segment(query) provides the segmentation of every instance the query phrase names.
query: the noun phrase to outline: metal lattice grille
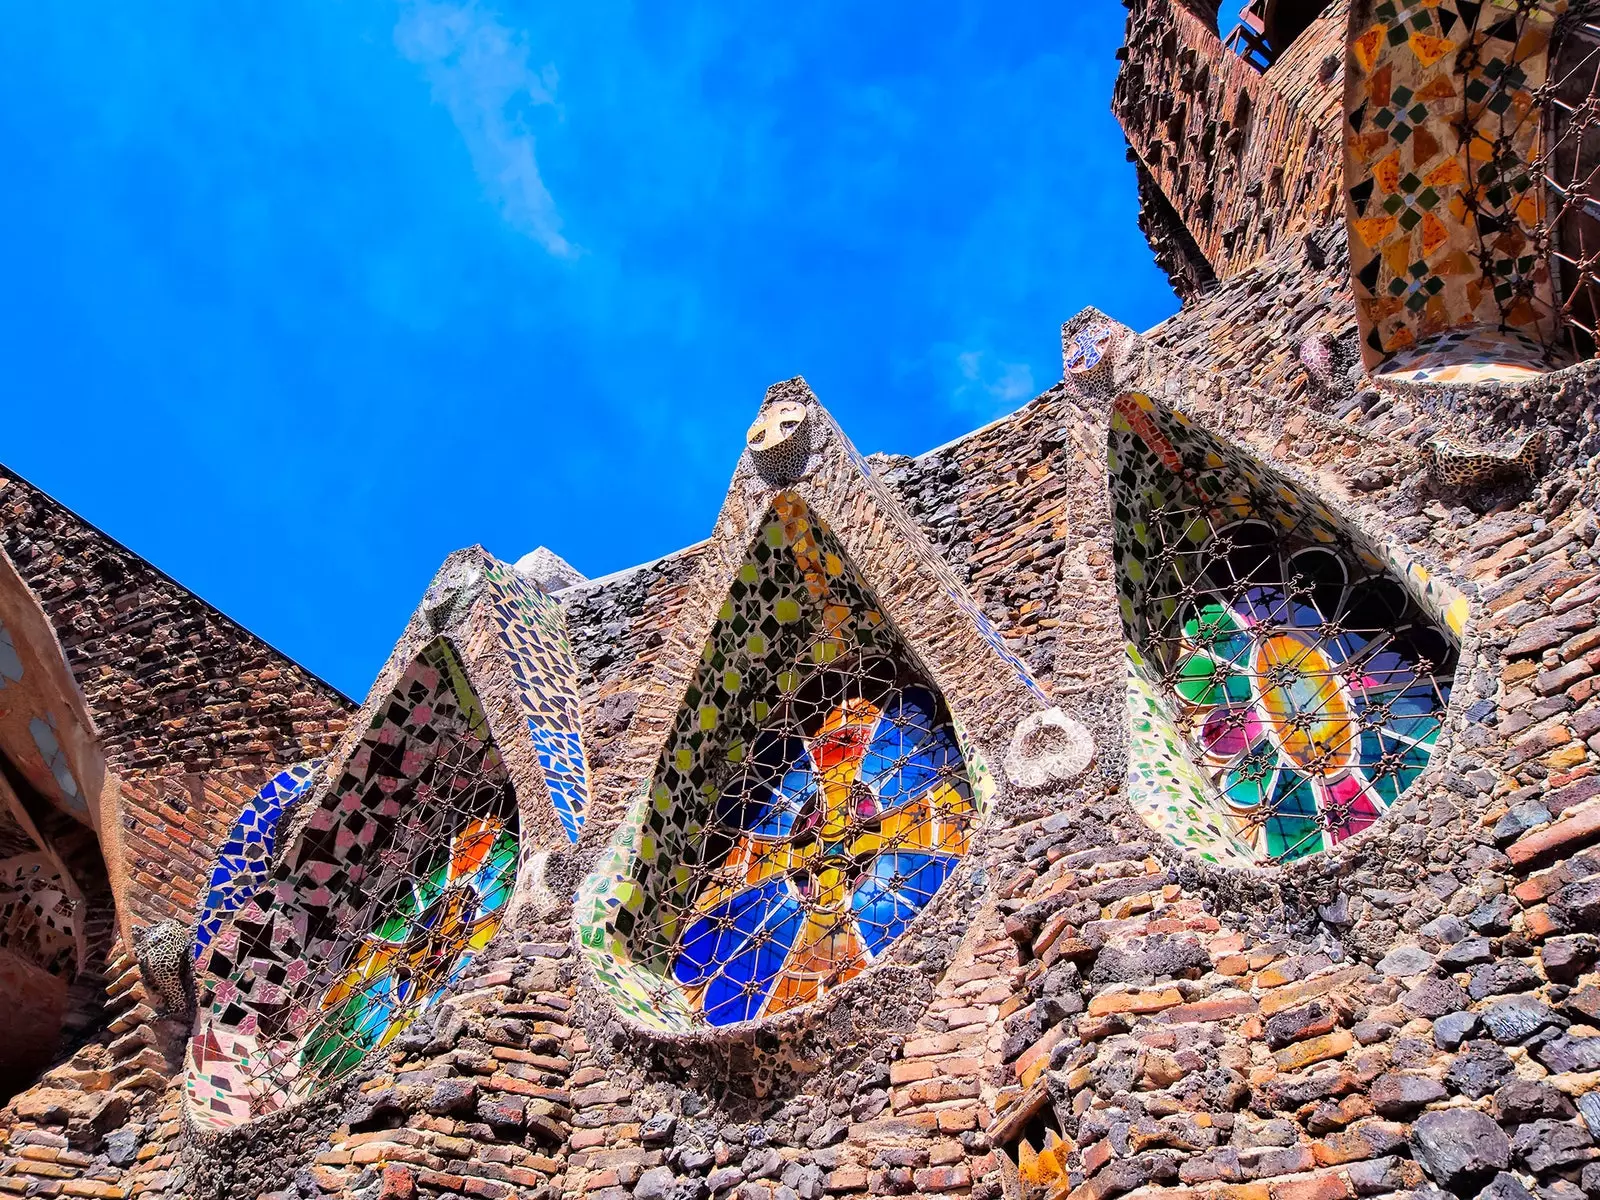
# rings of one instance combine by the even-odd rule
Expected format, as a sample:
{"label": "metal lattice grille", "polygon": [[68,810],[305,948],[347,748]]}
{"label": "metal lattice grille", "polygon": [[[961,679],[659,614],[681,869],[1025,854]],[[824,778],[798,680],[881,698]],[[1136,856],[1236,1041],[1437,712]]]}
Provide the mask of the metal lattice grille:
{"label": "metal lattice grille", "polygon": [[212,940],[201,989],[202,1025],[191,1042],[187,1090],[195,1119],[217,1126],[238,1124],[314,1093],[353,1069],[443,996],[497,931],[506,913],[518,867],[518,813],[507,773],[454,653],[442,640],[429,647],[404,675],[271,874]]}
{"label": "metal lattice grille", "polygon": [[1323,849],[1372,824],[1418,776],[1429,760],[1448,700],[1453,650],[1392,578],[1362,569],[1347,548],[1308,544],[1303,535],[1249,519],[1217,525],[1215,513],[1177,504],[1151,513],[1164,541],[1153,565],[1161,584],[1146,600],[1146,658],[1175,711],[1179,727],[1198,751],[1198,766],[1238,822],[1239,834],[1268,859],[1292,859]]}
{"label": "metal lattice grille", "polygon": [[1264,862],[1297,858],[1326,849],[1373,823],[1422,772],[1438,739],[1458,653],[1455,644],[1373,551],[1355,539],[1323,505],[1301,500],[1281,478],[1143,396],[1123,396],[1115,406],[1110,449],[1119,587],[1130,652],[1131,796],[1143,816],[1175,842],[1219,861]]}
{"label": "metal lattice grille", "polygon": [[662,930],[671,936],[672,971],[711,1023],[722,1024],[793,1008],[858,973],[890,945],[928,903],[965,851],[976,812],[961,753],[941,705],[927,685],[886,658],[853,655],[822,668],[811,662],[780,672],[767,698],[755,702],[767,713],[746,753],[739,753],[714,783],[718,798],[701,852],[688,864],[690,879],[668,903]]}
{"label": "metal lattice grille", "polygon": [[1546,125],[1546,151],[1536,167],[1547,191],[1546,236],[1560,308],[1559,316],[1568,347],[1575,357],[1586,358],[1595,352],[1600,321],[1600,27],[1585,13],[1574,13],[1557,28],[1548,82],[1542,94]]}
{"label": "metal lattice grille", "polygon": [[579,903],[596,976],[626,1012],[657,1027],[679,1029],[739,1022],[788,1011],[820,997],[877,961],[932,900],[968,848],[988,783],[939,695],[889,624],[838,544],[796,497],[782,495],[738,568],[658,765],[631,850],[597,873],[596,889]]}

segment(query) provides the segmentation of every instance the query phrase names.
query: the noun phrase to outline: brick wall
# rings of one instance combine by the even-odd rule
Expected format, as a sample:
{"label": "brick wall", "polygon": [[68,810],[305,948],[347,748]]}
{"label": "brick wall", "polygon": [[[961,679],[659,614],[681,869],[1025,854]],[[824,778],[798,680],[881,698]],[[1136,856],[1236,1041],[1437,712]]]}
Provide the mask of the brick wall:
{"label": "brick wall", "polygon": [[44,607],[98,725],[109,765],[119,773],[204,773],[214,769],[297,761],[321,753],[351,705],[341,694],[26,482],[0,467],[0,544]]}

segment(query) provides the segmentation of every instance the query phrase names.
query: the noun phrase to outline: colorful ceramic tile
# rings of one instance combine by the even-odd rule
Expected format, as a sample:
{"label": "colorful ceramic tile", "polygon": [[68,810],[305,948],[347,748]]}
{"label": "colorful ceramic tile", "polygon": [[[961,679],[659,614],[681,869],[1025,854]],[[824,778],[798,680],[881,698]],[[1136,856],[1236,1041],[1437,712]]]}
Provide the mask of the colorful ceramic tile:
{"label": "colorful ceramic tile", "polygon": [[1320,505],[1303,500],[1282,479],[1142,396],[1129,395],[1115,404],[1109,450],[1119,586],[1130,651],[1129,715],[1134,734],[1130,794],[1147,821],[1176,842],[1219,862],[1282,861],[1325,850],[1373,823],[1422,772],[1439,736],[1458,652],[1455,640],[1379,556]]}
{"label": "colorful ceramic tile", "polygon": [[519,686],[519,697],[551,799],[569,839],[576,843],[581,833],[588,805],[586,761],[582,742],[577,669],[560,604],[514,570],[496,561],[485,569],[496,625]]}
{"label": "colorful ceramic tile", "polygon": [[[1463,327],[1519,333],[1540,347],[1536,370],[1550,370],[1559,322],[1547,255],[1546,192],[1538,173],[1543,147],[1542,89],[1548,76],[1550,37],[1566,0],[1503,3],[1496,0],[1379,0],[1366,25],[1353,25],[1346,94],[1345,175],[1352,272],[1367,365],[1375,369],[1389,357]],[[1475,382],[1472,370],[1460,381],[1428,377],[1427,382]],[[1433,358],[1431,370],[1441,370],[1445,360]],[[1515,365],[1532,365],[1518,354]]]}
{"label": "colorful ceramic tile", "polygon": [[726,1025],[784,1013],[820,998],[880,960],[954,870],[991,795],[990,781],[937,692],[890,626],[838,543],[796,497],[781,495],[736,574],[652,780],[578,898],[583,947],[601,983],[625,1013],[658,1030]]}
{"label": "colorful ceramic tile", "polygon": [[202,1017],[190,1046],[186,1084],[192,1116],[201,1123],[224,1127],[278,1110],[340,1079],[442,997],[494,935],[505,913],[520,854],[516,798],[478,702],[450,645],[439,639],[423,650],[376,709],[355,750],[313,804],[296,839],[210,939],[209,955],[197,979]]}
{"label": "colorful ceramic tile", "polygon": [[196,926],[192,958],[200,965],[210,944],[229,914],[238,911],[266,881],[274,852],[278,827],[286,814],[311,786],[317,761],[291,766],[270,779],[246,804],[221,843],[210,874],[208,890]]}
{"label": "colorful ceramic tile", "polygon": [[1393,382],[1442,384],[1519,383],[1548,372],[1563,361],[1533,339],[1517,331],[1471,326],[1425,337],[1416,344],[1393,355],[1375,374]]}

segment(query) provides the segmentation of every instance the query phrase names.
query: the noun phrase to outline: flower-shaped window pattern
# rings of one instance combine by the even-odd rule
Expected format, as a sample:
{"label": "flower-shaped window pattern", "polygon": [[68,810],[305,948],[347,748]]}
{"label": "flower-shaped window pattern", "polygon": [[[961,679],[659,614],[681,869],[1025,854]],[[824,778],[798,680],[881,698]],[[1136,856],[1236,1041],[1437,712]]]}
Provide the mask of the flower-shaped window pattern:
{"label": "flower-shaped window pattern", "polygon": [[1126,395],[1115,405],[1109,451],[1119,589],[1130,658],[1130,798],[1148,822],[1175,842],[1217,862],[1258,863],[1296,859],[1331,847],[1375,822],[1422,773],[1439,738],[1453,680],[1463,603],[1435,590],[1419,597],[1380,556],[1323,505],[1303,499],[1279,476],[1142,396]]}
{"label": "flower-shaped window pattern", "polygon": [[1249,521],[1226,526],[1199,546],[1174,612],[1150,638],[1150,659],[1177,708],[1180,725],[1200,750],[1199,766],[1238,823],[1240,835],[1271,859],[1294,858],[1324,848],[1370,825],[1418,776],[1429,760],[1449,697],[1454,650],[1442,634],[1424,622],[1400,584],[1384,576],[1354,578],[1338,555],[1320,546],[1290,552],[1271,526]]}
{"label": "flower-shaped window pattern", "polygon": [[299,806],[293,838],[268,876],[212,938],[197,981],[201,1010],[198,1032],[190,1041],[186,1087],[191,1115],[201,1124],[224,1128],[276,1111],[326,1088],[384,1046],[456,984],[505,919],[518,866],[519,820],[509,777],[454,650],[441,639],[428,646],[373,709],[370,724],[319,800]]}
{"label": "flower-shaped window pattern", "polygon": [[991,791],[985,767],[832,535],[799,500],[786,492],[779,499],[737,571],[653,778],[576,902],[582,945],[599,981],[626,1014],[654,1028],[681,1031],[770,1017],[809,1004],[883,959],[909,925],[928,907],[967,850]]}

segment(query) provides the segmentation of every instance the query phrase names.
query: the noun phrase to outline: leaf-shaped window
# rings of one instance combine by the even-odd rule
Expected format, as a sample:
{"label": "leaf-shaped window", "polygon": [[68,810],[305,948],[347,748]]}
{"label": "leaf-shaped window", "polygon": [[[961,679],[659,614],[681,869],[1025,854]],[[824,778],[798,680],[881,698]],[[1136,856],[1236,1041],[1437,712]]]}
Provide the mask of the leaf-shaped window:
{"label": "leaf-shaped window", "polygon": [[737,572],[650,785],[606,863],[579,897],[584,943],[600,978],[627,1013],[660,1029],[720,1026],[782,1013],[819,998],[878,962],[933,898],[965,852],[988,795],[987,778],[941,699],[829,532],[797,498],[783,494]]}
{"label": "leaf-shaped window", "polygon": [[506,917],[518,867],[519,817],[509,778],[460,663],[445,640],[427,646],[373,712],[370,725],[267,877],[212,938],[198,983],[201,1011],[198,1033],[190,1041],[186,1087],[191,1113],[200,1124],[226,1128],[283,1108],[336,1082],[442,998],[489,942]]}

